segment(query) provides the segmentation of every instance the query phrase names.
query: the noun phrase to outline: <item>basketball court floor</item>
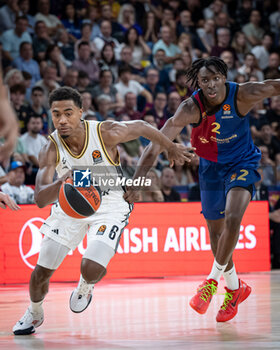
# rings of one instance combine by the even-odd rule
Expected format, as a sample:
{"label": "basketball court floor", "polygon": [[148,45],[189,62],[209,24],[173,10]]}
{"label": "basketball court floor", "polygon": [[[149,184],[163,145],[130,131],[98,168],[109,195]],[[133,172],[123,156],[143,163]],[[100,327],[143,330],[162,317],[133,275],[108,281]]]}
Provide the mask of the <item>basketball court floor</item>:
{"label": "basketball court floor", "polygon": [[37,330],[35,335],[14,337],[11,331],[14,324],[23,314],[28,304],[28,285],[14,285],[0,286],[0,349],[95,349],[203,349],[224,350],[233,349],[280,349],[280,270],[268,273],[240,275],[252,288],[252,295],[240,306],[238,315],[230,322],[218,324],[215,320],[216,314],[223,300],[223,292],[224,280],[220,283],[218,294],[213,299],[206,315],[200,315],[191,309],[188,304],[203,276],[178,277],[161,279],[144,279],[106,280],[95,287],[93,302],[82,314],[75,314],[70,311],[68,304],[70,295],[75,284],[71,283],[58,284],[52,283],[44,305],[45,315],[45,321]]}

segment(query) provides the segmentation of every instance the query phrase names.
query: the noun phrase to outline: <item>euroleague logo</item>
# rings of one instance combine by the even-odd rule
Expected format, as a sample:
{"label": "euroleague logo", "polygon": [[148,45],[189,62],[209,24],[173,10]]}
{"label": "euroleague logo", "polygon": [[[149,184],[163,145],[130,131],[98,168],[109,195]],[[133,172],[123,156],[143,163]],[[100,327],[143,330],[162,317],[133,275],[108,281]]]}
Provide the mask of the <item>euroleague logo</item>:
{"label": "euroleague logo", "polygon": [[38,259],[38,255],[43,237],[39,230],[42,224],[45,220],[39,217],[35,217],[27,221],[23,226],[20,233],[19,240],[19,249],[21,257],[25,264],[32,269],[34,269]]}

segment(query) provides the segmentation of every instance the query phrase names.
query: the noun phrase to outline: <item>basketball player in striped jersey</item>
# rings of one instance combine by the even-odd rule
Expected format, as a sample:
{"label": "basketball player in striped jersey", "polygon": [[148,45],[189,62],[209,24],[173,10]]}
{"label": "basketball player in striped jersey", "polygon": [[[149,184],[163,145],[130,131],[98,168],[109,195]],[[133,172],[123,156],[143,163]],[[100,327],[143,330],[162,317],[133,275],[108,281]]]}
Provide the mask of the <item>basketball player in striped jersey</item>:
{"label": "basketball player in striped jersey", "polygon": [[[56,129],[50,136],[50,140],[40,153],[39,158],[39,170],[36,178],[35,195],[36,204],[41,208],[49,204],[56,202],[52,207],[50,216],[41,227],[41,231],[44,235],[36,267],[32,273],[30,281],[30,305],[24,315],[16,324],[13,329],[14,335],[22,335],[34,333],[36,327],[40,326],[44,319],[42,304],[48,291],[49,279],[62,262],[71,249],[74,250],[87,233],[87,247],[81,263],[81,278],[78,286],[71,296],[70,305],[72,311],[81,313],[89,304],[92,297],[92,288],[106,273],[106,267],[116,251],[121,234],[128,221],[133,206],[123,199],[124,192],[122,188],[118,190],[108,188],[102,198],[102,204],[98,210],[93,216],[83,219],[74,219],[65,214],[57,201],[60,187],[64,180],[71,175],[71,169],[80,166],[93,168],[103,166],[111,176],[117,175],[120,164],[117,145],[142,136],[160,145],[160,147],[167,150],[169,160],[182,162],[190,160],[191,154],[187,148],[175,144],[156,129],[142,121],[120,122],[106,121],[101,123],[93,121],[82,121],[82,103],[80,94],[75,90],[68,87],[62,87],[52,92],[49,99],[53,123]],[[53,181],[55,170],[57,171],[58,179]]]}
{"label": "basketball player in striped jersey", "polygon": [[[204,314],[207,310],[213,295],[217,292],[217,287],[220,279],[223,274],[227,286],[224,301],[216,317],[217,322],[224,322],[233,318],[237,313],[239,304],[249,296],[251,289],[247,284],[238,278],[232,259],[232,255],[239,238],[240,224],[247,207],[255,192],[255,183],[261,179],[257,169],[261,155],[259,149],[253,144],[247,115],[254,105],[266,98],[280,95],[280,80],[268,80],[261,82],[248,82],[240,85],[232,82],[227,82],[227,67],[224,61],[216,57],[209,58],[196,60],[187,71],[187,80],[196,90],[191,97],[182,102],[174,116],[167,121],[161,131],[173,141],[187,124],[193,124],[191,142],[200,158],[199,177],[202,211],[208,225],[212,252],[215,257],[211,272],[207,278],[198,288],[197,293],[190,301],[190,306],[200,314]],[[159,149],[157,145],[151,145],[144,152],[139,162],[135,176],[144,176],[158,155]],[[135,200],[136,195],[135,191],[129,190],[124,196],[129,202]]]}

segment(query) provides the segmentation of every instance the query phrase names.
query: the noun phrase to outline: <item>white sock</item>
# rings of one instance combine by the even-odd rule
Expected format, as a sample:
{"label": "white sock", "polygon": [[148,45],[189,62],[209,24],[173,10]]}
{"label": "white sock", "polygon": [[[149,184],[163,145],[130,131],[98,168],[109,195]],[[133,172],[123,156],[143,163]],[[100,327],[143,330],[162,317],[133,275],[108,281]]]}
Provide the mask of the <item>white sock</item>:
{"label": "white sock", "polygon": [[84,279],[82,275],[80,275],[80,278],[78,286],[80,286],[82,282],[83,283],[84,283],[88,285],[89,286],[94,287],[95,284],[91,284],[87,283],[85,279]]}
{"label": "white sock", "polygon": [[32,302],[31,300],[30,304],[31,312],[33,312],[37,313],[42,311],[42,308],[43,300],[39,302]]}
{"label": "white sock", "polygon": [[235,265],[233,265],[233,267],[229,270],[223,273],[223,276],[227,287],[231,290],[235,290],[239,288],[239,280],[237,274],[236,275]]}
{"label": "white sock", "polygon": [[207,279],[212,279],[218,282],[219,284],[219,281],[227,265],[221,265],[218,263],[217,262],[215,258],[212,268],[212,269]]}

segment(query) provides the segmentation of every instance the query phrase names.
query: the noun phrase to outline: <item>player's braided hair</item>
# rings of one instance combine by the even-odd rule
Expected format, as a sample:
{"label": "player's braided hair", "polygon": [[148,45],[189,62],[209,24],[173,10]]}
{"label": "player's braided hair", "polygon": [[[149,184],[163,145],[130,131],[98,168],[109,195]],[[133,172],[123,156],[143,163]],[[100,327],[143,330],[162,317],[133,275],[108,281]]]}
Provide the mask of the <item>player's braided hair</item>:
{"label": "player's braided hair", "polygon": [[187,83],[190,82],[191,87],[195,89],[199,89],[198,82],[198,74],[200,70],[202,67],[206,67],[210,72],[215,73],[217,73],[208,68],[211,66],[215,67],[217,72],[221,73],[223,76],[227,77],[227,74],[228,68],[225,62],[221,59],[217,57],[213,56],[206,58],[201,58],[196,60],[187,71],[186,74],[187,79]]}

